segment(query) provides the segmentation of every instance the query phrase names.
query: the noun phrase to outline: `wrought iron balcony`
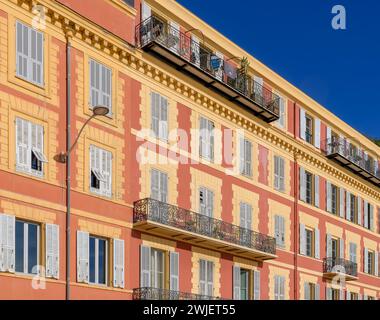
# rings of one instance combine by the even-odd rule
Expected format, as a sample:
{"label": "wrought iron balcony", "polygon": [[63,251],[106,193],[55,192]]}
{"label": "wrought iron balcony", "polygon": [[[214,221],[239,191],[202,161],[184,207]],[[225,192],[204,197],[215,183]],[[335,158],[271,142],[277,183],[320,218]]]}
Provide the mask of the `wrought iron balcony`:
{"label": "wrought iron balcony", "polygon": [[329,258],[324,258],[323,263],[323,272],[325,277],[328,278],[332,278],[338,275],[344,276],[346,280],[357,280],[357,263],[355,263],[351,261],[340,258],[336,258],[328,257]]}
{"label": "wrought iron balcony", "polygon": [[187,242],[199,246],[205,247],[243,257],[260,261],[276,258],[276,242],[275,238],[216,219],[149,198],[134,202],[134,228],[138,230],[172,239]]}
{"label": "wrought iron balcony", "polygon": [[143,287],[141,288],[137,288],[133,289],[133,293],[132,298],[134,300],[222,300],[221,298],[217,297],[203,295],[184,292],[174,291],[166,289],[155,288],[151,287]]}
{"label": "wrought iron balcony", "polygon": [[177,69],[185,72],[207,86],[215,90],[223,95],[228,99],[232,101],[236,101],[241,105],[247,108],[257,116],[267,122],[271,122],[279,119],[279,111],[280,97],[267,88],[256,82],[249,76],[243,68],[238,68],[228,61],[228,58],[220,59],[217,54],[198,42],[194,41],[191,36],[173,27],[166,22],[153,15],[137,25],[135,34],[137,47],[153,54],[157,57],[169,62]]}
{"label": "wrought iron balcony", "polygon": [[324,146],[325,151],[328,158],[333,159],[339,163],[353,172],[359,175],[363,178],[367,180],[380,187],[380,169],[378,165],[375,161],[378,161],[370,158],[366,159],[359,153],[357,148],[353,147],[350,143],[347,143],[345,139],[341,138],[333,138],[330,140],[326,140]]}

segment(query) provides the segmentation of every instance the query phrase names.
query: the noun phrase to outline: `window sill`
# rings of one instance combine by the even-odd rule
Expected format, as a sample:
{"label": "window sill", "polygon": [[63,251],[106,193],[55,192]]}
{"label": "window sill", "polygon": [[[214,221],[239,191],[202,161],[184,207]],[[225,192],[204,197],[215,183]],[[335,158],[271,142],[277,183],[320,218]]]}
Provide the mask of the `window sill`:
{"label": "window sill", "polygon": [[21,174],[25,176],[29,176],[43,180],[44,178],[44,174],[42,173],[40,173],[31,169],[31,171],[21,168],[16,166],[16,172]]}

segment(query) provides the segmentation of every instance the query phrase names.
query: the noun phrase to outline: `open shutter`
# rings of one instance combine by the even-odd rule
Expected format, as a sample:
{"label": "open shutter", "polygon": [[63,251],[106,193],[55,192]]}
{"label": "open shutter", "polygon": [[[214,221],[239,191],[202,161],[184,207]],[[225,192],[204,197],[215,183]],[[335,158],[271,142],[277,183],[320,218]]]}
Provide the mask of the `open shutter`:
{"label": "open shutter", "polygon": [[364,272],[367,273],[368,273],[368,249],[366,248],[364,248]]}
{"label": "open shutter", "polygon": [[151,279],[150,275],[151,265],[151,249],[150,247],[141,245],[140,250],[140,286],[143,288],[152,286],[151,285],[150,281]]}
{"label": "open shutter", "polygon": [[160,103],[159,122],[159,137],[164,140],[167,140],[168,138],[168,102],[167,98],[160,96]]}
{"label": "open shutter", "polygon": [[280,216],[276,215],[274,216],[275,222],[274,224],[275,226],[274,234],[276,239],[277,245],[281,245],[280,240]]}
{"label": "open shutter", "polygon": [[320,192],[319,188],[320,184],[320,180],[318,175],[315,175],[314,178],[314,188],[315,194],[314,199],[315,203],[314,203],[316,207],[319,207],[320,205]]}
{"label": "open shutter", "polygon": [[77,231],[77,281],[80,282],[88,283],[89,281],[89,232]]}
{"label": "open shutter", "polygon": [[339,196],[340,204],[340,217],[344,218],[345,213],[344,210],[344,198],[345,190],[342,188],[338,189],[340,190],[340,198]]}
{"label": "open shutter", "polygon": [[305,230],[305,226],[304,224],[300,224],[300,254],[305,255],[306,255],[306,239],[305,234],[306,236]]}
{"label": "open shutter", "polygon": [[331,213],[332,211],[332,186],[330,182],[328,181],[326,181],[326,207],[327,211]]}
{"label": "open shutter", "polygon": [[200,265],[199,272],[199,292],[200,294],[205,295],[206,293],[206,261],[201,259],[199,262],[199,267]]}
{"label": "open shutter", "polygon": [[320,300],[320,286],[317,282],[317,284],[315,284],[315,300]]}
{"label": "open shutter", "polygon": [[124,269],[125,261],[124,257],[125,253],[124,248],[124,240],[120,239],[113,239],[113,256],[114,272],[113,277],[114,287],[117,287],[124,288]]}
{"label": "open shutter", "polygon": [[2,271],[3,272],[7,270],[7,258],[6,251],[5,247],[7,242],[7,222],[6,215],[2,214],[0,214],[0,271]]}
{"label": "open shutter", "polygon": [[368,203],[365,199],[364,201],[364,227],[367,228],[368,228]]}
{"label": "open shutter", "polygon": [[245,173],[249,176],[251,176],[252,172],[251,173],[252,163],[252,145],[250,141],[246,140],[244,140],[244,168]]}
{"label": "open shutter", "polygon": [[351,298],[350,291],[348,290],[346,290],[346,300],[351,300]]}
{"label": "open shutter", "polygon": [[151,172],[151,195],[152,199],[161,201],[160,200],[160,194],[159,177],[160,173],[158,170],[152,169]]}
{"label": "open shutter", "polygon": [[233,299],[236,300],[240,300],[241,298],[241,282],[240,271],[240,267],[238,266],[233,266]]}
{"label": "open shutter", "polygon": [[59,279],[59,226],[54,224],[46,224],[46,277],[50,277],[52,278]]}
{"label": "open shutter", "polygon": [[159,113],[160,95],[154,92],[151,92],[150,97],[151,95],[151,130],[153,131],[154,137],[159,137],[159,129],[160,117]]}
{"label": "open shutter", "polygon": [[326,300],[332,300],[332,288],[330,288],[326,287]]}
{"label": "open shutter", "polygon": [[374,265],[375,271],[374,269],[375,276],[378,276],[379,274],[379,252],[375,252],[375,267]]}
{"label": "open shutter", "polygon": [[101,103],[109,108],[109,110],[108,114],[109,116],[112,112],[112,70],[109,68],[103,65],[101,65],[101,92],[102,96]]}
{"label": "open shutter", "polygon": [[307,282],[305,282],[304,285],[304,300],[310,300],[310,284]]}
{"label": "open shutter", "polygon": [[315,258],[319,259],[320,257],[320,233],[319,229],[315,229],[315,238],[314,236],[315,242],[315,247],[314,245],[315,251]]}
{"label": "open shutter", "polygon": [[93,107],[101,103],[101,65],[97,62],[91,59],[90,59],[89,65],[90,63],[90,106]]}
{"label": "open shutter", "polygon": [[344,293],[343,288],[340,288],[339,292],[339,296],[340,300],[344,300]]}
{"label": "open shutter", "polygon": [[332,131],[330,127],[326,127],[326,148],[327,154],[331,154],[332,150],[331,144],[332,142]]}
{"label": "open shutter", "polygon": [[208,129],[207,133],[208,133],[209,146],[209,150],[208,155],[209,153],[209,159],[212,160],[214,159],[214,148],[215,144],[214,131],[214,124],[212,121],[208,121]]}
{"label": "open shutter", "polygon": [[213,288],[213,283],[214,263],[211,261],[207,261],[207,295],[209,296],[213,296],[214,286]]}
{"label": "open shutter", "polygon": [[314,120],[314,131],[315,137],[314,142],[314,146],[319,149],[321,145],[320,146],[321,140],[321,123],[320,119],[316,118]]}
{"label": "open shutter", "polygon": [[27,121],[20,118],[16,117],[16,167],[22,170],[26,171],[30,170],[31,157],[30,153],[31,148],[30,133],[30,123]]}
{"label": "open shutter", "polygon": [[285,279],[282,275],[280,278],[280,300],[285,300]]}
{"label": "open shutter", "polygon": [[285,128],[286,117],[285,104],[285,99],[283,97],[279,96],[279,118],[277,122],[278,126],[282,128]]}
{"label": "open shutter", "polygon": [[374,229],[374,207],[373,205],[369,205],[369,229],[373,231]]}
{"label": "open shutter", "polygon": [[326,257],[328,258],[332,257],[332,239],[331,234],[326,234]]}
{"label": "open shutter", "polygon": [[13,273],[15,270],[15,217],[8,215],[0,215],[1,221],[2,219],[0,235],[1,239],[1,248],[0,246],[1,251],[0,253],[1,271],[8,271]]}
{"label": "open shutter", "polygon": [[261,297],[260,290],[260,271],[256,271],[255,269],[254,274],[254,300],[260,300],[260,295]]}
{"label": "open shutter", "polygon": [[199,145],[200,151],[199,149],[201,158],[202,157],[209,158],[208,149],[209,151],[209,141],[207,135],[208,135],[207,130],[208,126],[207,121],[205,118],[201,117],[200,120],[200,132],[199,136],[200,142],[199,140],[200,146]]}
{"label": "open shutter", "polygon": [[218,79],[222,81],[223,79],[223,64],[224,58],[223,54],[219,52],[215,52],[215,54],[220,60],[220,66],[218,70],[216,71],[215,76]]}
{"label": "open shutter", "polygon": [[304,140],[306,140],[306,113],[304,109],[300,108],[300,138]]}
{"label": "open shutter", "polygon": [[351,212],[351,193],[347,191],[346,194],[346,219],[349,220],[350,220]]}
{"label": "open shutter", "polygon": [[28,63],[29,57],[28,59],[29,52],[28,48],[29,44],[29,32],[28,27],[17,21],[16,26],[16,37],[17,41],[16,48],[16,74],[26,79],[29,77],[28,71]]}
{"label": "open shutter", "polygon": [[342,238],[340,238],[340,243],[339,247],[340,251],[340,256],[338,256],[342,259],[346,258],[345,257],[344,251],[345,253],[344,246],[344,239]]}
{"label": "open shutter", "polygon": [[175,291],[179,291],[179,253],[177,252],[170,252],[170,290]]}
{"label": "open shutter", "polygon": [[305,169],[302,167],[301,166],[299,170],[300,174],[299,172],[300,192],[300,200],[305,201],[306,201],[306,182]]}
{"label": "open shutter", "polygon": [[194,35],[192,35],[191,38],[191,62],[195,64],[195,65],[199,67],[200,65],[200,53],[199,38]]}
{"label": "open shutter", "polygon": [[43,77],[43,51],[44,53],[43,46],[43,35],[42,33],[31,28],[29,28],[30,32],[30,47],[31,51],[30,54],[30,58],[31,66],[30,64],[32,74],[31,75],[31,80],[36,83],[42,86],[44,84]]}
{"label": "open shutter", "polygon": [[360,225],[362,225],[362,200],[360,196],[358,196],[357,199],[357,223]]}

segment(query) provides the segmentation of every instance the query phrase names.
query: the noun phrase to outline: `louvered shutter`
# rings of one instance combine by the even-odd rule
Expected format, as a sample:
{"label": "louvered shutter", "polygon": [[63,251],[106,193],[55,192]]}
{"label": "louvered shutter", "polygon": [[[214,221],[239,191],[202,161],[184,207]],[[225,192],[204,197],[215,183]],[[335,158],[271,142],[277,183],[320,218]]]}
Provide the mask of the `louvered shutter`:
{"label": "louvered shutter", "polygon": [[29,66],[31,69],[31,79],[35,84],[43,85],[43,34],[29,27],[30,35],[30,50],[31,48],[30,57],[30,61],[31,65]]}
{"label": "louvered shutter", "polygon": [[31,161],[31,154],[30,156],[31,151],[30,130],[29,122],[26,121],[20,118],[16,117],[16,167],[21,170],[26,171],[30,171]]}
{"label": "louvered shutter", "polygon": [[214,263],[211,261],[207,261],[207,295],[209,296],[213,296],[213,277]]}
{"label": "louvered shutter", "polygon": [[281,245],[280,236],[280,217],[277,215],[274,216],[275,220],[275,228],[274,232],[277,244],[280,245]]}
{"label": "louvered shutter", "polygon": [[342,188],[338,189],[340,190],[340,198],[339,196],[340,204],[340,217],[344,218],[345,213],[344,210],[344,198],[345,190]]}
{"label": "louvered shutter", "polygon": [[350,261],[356,263],[356,251],[357,247],[355,243],[350,243],[349,246],[349,250],[350,254],[349,259]]}
{"label": "louvered shutter", "polygon": [[164,140],[167,140],[168,138],[168,102],[167,98],[160,96],[160,103],[159,122],[159,137]]}
{"label": "louvered shutter", "polygon": [[281,245],[284,246],[285,246],[285,218],[282,216],[280,216],[280,237]]}
{"label": "louvered shutter", "polygon": [[159,178],[160,173],[158,170],[152,169],[151,172],[151,197],[152,199],[161,201],[160,197],[160,193]]}
{"label": "louvered shutter", "polygon": [[285,160],[283,158],[279,158],[279,189],[280,191],[284,191],[285,189]]}
{"label": "louvered shutter", "polygon": [[320,184],[320,180],[318,175],[315,175],[314,178],[314,203],[316,207],[319,207],[320,205],[320,187],[319,189]]}
{"label": "louvered shutter", "polygon": [[339,292],[339,296],[340,300],[344,300],[344,295],[343,288],[340,288]]}
{"label": "louvered shutter", "polygon": [[140,250],[140,285],[142,288],[151,287],[151,277],[150,273],[151,267],[151,249],[150,247],[141,245]]}
{"label": "louvered shutter", "polygon": [[160,98],[159,94],[152,92],[151,93],[151,128],[155,137],[159,138],[159,127],[160,119],[159,110]]}
{"label": "louvered shutter", "polygon": [[326,300],[332,300],[332,288],[327,288],[326,286]]}
{"label": "louvered shutter", "polygon": [[261,299],[260,295],[261,297],[260,290],[261,292],[260,286],[260,271],[256,271],[255,269],[254,274],[254,300],[259,300]]}
{"label": "louvered shutter", "polygon": [[279,168],[279,157],[275,156],[274,159],[274,187],[277,191],[278,190],[280,189]]}
{"label": "louvered shutter", "polygon": [[285,278],[281,276],[280,279],[280,300],[285,300]]}
{"label": "louvered shutter", "polygon": [[210,190],[206,189],[207,199],[207,214],[209,217],[213,217],[213,213],[214,197],[214,193]]}
{"label": "louvered shutter", "polygon": [[13,216],[1,214],[0,217],[0,271],[8,271],[13,273],[15,270],[15,217]]}
{"label": "louvered shutter", "polygon": [[160,176],[158,177],[160,178],[159,185],[160,201],[167,203],[168,195],[168,178],[167,174],[163,172],[159,172]]}
{"label": "louvered shutter", "polygon": [[358,196],[357,201],[357,221],[359,225],[362,225],[362,200],[360,196]]}
{"label": "louvered shutter", "polygon": [[350,292],[348,289],[346,292],[346,300],[351,300],[351,297]]}
{"label": "louvered shutter", "polygon": [[214,124],[212,121],[208,121],[208,132],[207,130],[208,136],[209,146],[209,150],[208,155],[209,153],[209,159],[212,161],[214,158],[214,148],[215,144],[214,133]]}
{"label": "louvered shutter", "polygon": [[320,233],[319,229],[315,229],[314,234],[315,232],[315,238],[314,236],[315,244],[314,246],[315,250],[315,258],[319,259],[320,257]]}
{"label": "louvered shutter", "polygon": [[349,220],[350,220],[351,212],[351,193],[347,191],[346,194],[346,219]]}
{"label": "louvered shutter", "polygon": [[220,66],[218,70],[216,71],[215,76],[218,79],[222,81],[223,79],[223,64],[224,58],[223,54],[219,52],[215,52],[216,58],[217,56],[220,60]]}
{"label": "louvered shutter", "polygon": [[102,105],[107,106],[109,109],[108,115],[112,114],[112,70],[109,68],[103,65],[101,65],[101,91],[102,97],[101,101]]}
{"label": "louvered shutter", "polygon": [[332,131],[330,127],[326,127],[326,148],[327,154],[331,154],[332,152],[332,144],[331,146],[332,140]]}
{"label": "louvered shutter", "polygon": [[299,179],[300,185],[300,200],[305,201],[306,201],[306,182],[305,169],[302,167],[300,167],[300,175]]}
{"label": "louvered shutter", "polygon": [[364,227],[367,228],[368,228],[368,203],[365,199],[364,201]]}
{"label": "louvered shutter", "polygon": [[306,113],[304,109],[300,108],[300,138],[304,140],[306,140]]}
{"label": "louvered shutter", "polygon": [[264,100],[263,97],[263,85],[264,83],[263,78],[262,78],[258,76],[255,76],[253,77],[254,81],[254,91],[257,96],[256,99],[258,101]]}
{"label": "louvered shutter", "polygon": [[306,237],[305,226],[304,224],[300,224],[300,254],[305,255],[306,255]]}
{"label": "louvered shutter", "polygon": [[242,138],[240,138],[239,143],[239,153],[240,159],[239,163],[240,165],[240,172],[241,174],[245,174],[245,140]]}
{"label": "louvered shutter", "polygon": [[326,234],[326,254],[327,258],[331,258],[332,256],[332,238],[330,234]]}
{"label": "louvered shutter", "polygon": [[89,233],[81,231],[77,231],[77,281],[80,282],[89,283]]}
{"label": "louvered shutter", "polygon": [[54,224],[46,224],[46,277],[50,277],[52,278],[59,279],[59,226]]}
{"label": "louvered shutter", "polygon": [[199,278],[199,282],[200,294],[205,295],[206,293],[206,261],[201,259],[199,262],[200,266],[199,272],[200,270]]}
{"label": "louvered shutter", "polygon": [[310,300],[310,284],[307,282],[305,282],[304,285],[304,300]]}
{"label": "louvered shutter", "polygon": [[26,79],[28,78],[28,67],[29,59],[28,57],[29,53],[29,36],[28,27],[17,21],[16,24],[16,74]]}
{"label": "louvered shutter", "polygon": [[89,60],[90,68],[90,106],[93,107],[98,105],[100,101],[101,92],[100,89],[100,72],[101,74],[100,66],[97,62],[91,59]]}
{"label": "louvered shutter", "polygon": [[315,284],[315,300],[320,300],[320,286],[317,282],[317,284]]}
{"label": "louvered shutter", "polygon": [[369,207],[369,220],[370,226],[369,224],[369,229],[373,231],[374,229],[374,208],[372,204],[370,204]]}
{"label": "louvered shutter", "polygon": [[104,171],[101,173],[104,175],[105,179],[104,185],[105,187],[105,195],[109,197],[113,196],[112,195],[112,153],[107,151],[103,151],[103,157]]}
{"label": "louvered shutter", "polygon": [[173,21],[170,21],[168,25],[169,33],[170,36],[168,38],[168,45],[170,50],[177,54],[179,54],[179,44],[180,46],[179,37],[180,37],[179,32],[180,27],[179,24]]}
{"label": "louvered shutter", "polygon": [[244,142],[244,157],[245,161],[244,163],[245,173],[249,176],[251,176],[252,172],[251,167],[252,169],[252,145],[250,141],[246,140]]}
{"label": "louvered shutter", "polygon": [[170,290],[175,291],[179,291],[179,253],[177,252],[170,252]]}
{"label": "louvered shutter", "polygon": [[331,213],[332,211],[332,186],[330,182],[328,181],[326,181],[326,205],[327,211]]}
{"label": "louvered shutter", "polygon": [[3,272],[7,270],[7,256],[6,252],[7,236],[7,222],[6,215],[2,214],[0,214],[0,272],[1,270]]}
{"label": "louvered shutter", "polygon": [[344,250],[345,252],[344,247],[344,239],[340,238],[340,246],[339,244],[340,253],[339,257],[342,259],[346,258],[345,257]]}
{"label": "louvered shutter", "polygon": [[125,257],[124,240],[120,239],[113,239],[113,262],[114,270],[113,279],[114,287],[117,287],[124,288],[124,273]]}
{"label": "louvered shutter", "polygon": [[207,132],[208,126],[207,121],[205,118],[201,117],[200,120],[200,156],[202,157],[209,158],[208,149],[209,151],[209,145],[208,141]]}
{"label": "louvered shutter", "polygon": [[368,249],[366,248],[364,248],[364,272],[367,273],[368,273],[369,269],[368,271]]}
{"label": "louvered shutter", "polygon": [[233,299],[236,300],[240,300],[241,298],[241,282],[240,267],[238,266],[233,266]]}
{"label": "louvered shutter", "polygon": [[374,268],[375,268],[374,272],[375,276],[378,276],[379,274],[379,252],[375,252],[375,259]]}
{"label": "louvered shutter", "polygon": [[275,282],[274,280],[274,298],[275,300],[279,300],[279,294],[280,296],[279,290],[280,292],[279,283],[279,276],[276,275],[274,278]]}
{"label": "louvered shutter", "polygon": [[191,59],[192,63],[199,67],[200,65],[200,53],[199,38],[198,38],[194,35],[192,35],[191,38]]}
{"label": "louvered shutter", "polygon": [[319,149],[321,145],[320,146],[321,140],[321,123],[320,119],[316,118],[314,120],[314,131],[315,137],[314,142],[314,146]]}
{"label": "louvered shutter", "polygon": [[285,101],[283,97],[279,96],[279,114],[280,116],[277,122],[278,126],[282,128],[286,128],[285,127],[286,118],[285,120],[286,115],[285,106]]}

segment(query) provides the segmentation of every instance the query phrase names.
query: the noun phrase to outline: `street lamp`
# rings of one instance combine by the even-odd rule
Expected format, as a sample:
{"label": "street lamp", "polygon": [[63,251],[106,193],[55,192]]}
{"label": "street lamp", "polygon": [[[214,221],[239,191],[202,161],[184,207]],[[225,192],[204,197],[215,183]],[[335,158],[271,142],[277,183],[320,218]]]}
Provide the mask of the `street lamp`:
{"label": "street lamp", "polygon": [[65,152],[61,152],[61,153],[57,155],[56,160],[61,163],[65,163],[67,162],[67,158],[69,157],[71,152],[77,143],[82,132],[86,126],[94,117],[99,116],[104,116],[109,113],[109,109],[107,106],[101,105],[96,105],[98,106],[94,106],[92,110],[93,114],[87,119],[80,130],[76,139],[70,148]]}

